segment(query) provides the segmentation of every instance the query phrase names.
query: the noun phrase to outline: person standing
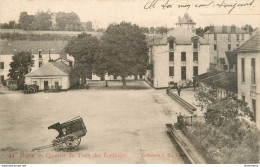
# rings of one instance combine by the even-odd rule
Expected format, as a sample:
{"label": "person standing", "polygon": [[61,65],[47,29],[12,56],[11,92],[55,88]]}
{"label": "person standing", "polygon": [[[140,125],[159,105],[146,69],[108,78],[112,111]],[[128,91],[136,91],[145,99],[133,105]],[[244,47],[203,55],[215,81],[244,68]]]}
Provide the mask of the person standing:
{"label": "person standing", "polygon": [[181,87],[180,86],[177,87],[178,94],[180,97]]}

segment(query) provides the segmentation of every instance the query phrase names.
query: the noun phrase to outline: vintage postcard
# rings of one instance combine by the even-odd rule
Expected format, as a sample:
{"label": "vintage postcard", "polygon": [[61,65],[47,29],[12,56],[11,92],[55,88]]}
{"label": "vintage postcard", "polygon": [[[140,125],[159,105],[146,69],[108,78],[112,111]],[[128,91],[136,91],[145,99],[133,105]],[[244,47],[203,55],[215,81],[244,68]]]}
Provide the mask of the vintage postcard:
{"label": "vintage postcard", "polygon": [[245,164],[259,166],[260,160],[260,0],[45,0],[0,0],[0,164]]}

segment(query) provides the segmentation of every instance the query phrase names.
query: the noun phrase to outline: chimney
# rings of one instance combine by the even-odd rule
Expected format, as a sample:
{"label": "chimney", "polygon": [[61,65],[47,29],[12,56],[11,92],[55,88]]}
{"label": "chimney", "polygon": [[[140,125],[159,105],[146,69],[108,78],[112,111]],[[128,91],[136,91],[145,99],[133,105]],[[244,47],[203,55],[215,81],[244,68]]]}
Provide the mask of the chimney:
{"label": "chimney", "polygon": [[227,26],[224,26],[223,24],[222,28],[222,32],[223,34],[227,33]]}
{"label": "chimney", "polygon": [[210,33],[214,33],[214,26],[210,26]]}
{"label": "chimney", "polygon": [[231,32],[232,34],[236,34],[236,26],[232,25],[231,28]]}

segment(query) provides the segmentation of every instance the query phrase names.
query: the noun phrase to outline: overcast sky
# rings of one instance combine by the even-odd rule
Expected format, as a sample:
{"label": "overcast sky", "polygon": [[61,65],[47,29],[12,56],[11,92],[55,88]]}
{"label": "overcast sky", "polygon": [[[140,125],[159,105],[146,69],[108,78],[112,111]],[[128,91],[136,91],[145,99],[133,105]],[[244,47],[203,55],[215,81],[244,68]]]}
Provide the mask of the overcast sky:
{"label": "overcast sky", "polygon": [[[91,21],[99,27],[105,27],[109,24],[115,22],[127,21],[130,22],[135,23],[141,26],[161,26],[174,27],[177,21],[179,16],[183,16],[186,11],[190,15],[197,24],[197,27],[203,27],[211,24],[218,25],[236,25],[240,27],[245,24],[250,24],[254,27],[260,27],[260,0],[255,0],[252,4],[245,7],[237,7],[237,5],[229,15],[228,13],[231,8],[217,7],[216,3],[222,3],[223,0],[169,0],[169,4],[173,4],[172,8],[162,9],[161,5],[165,4],[168,0],[156,0],[155,8],[149,9],[144,9],[144,5],[148,3],[147,8],[153,0],[0,0],[0,21],[1,23],[19,19],[19,15],[21,11],[26,11],[30,14],[34,14],[38,11],[45,11],[49,10],[53,12],[57,12],[61,11],[68,12],[73,12],[77,13],[82,21]],[[249,3],[254,0],[225,0],[225,4],[244,3]],[[210,4],[208,3],[213,2],[210,7],[204,8],[194,8],[195,4]],[[181,4],[191,5],[190,9],[184,8],[177,8]]]}

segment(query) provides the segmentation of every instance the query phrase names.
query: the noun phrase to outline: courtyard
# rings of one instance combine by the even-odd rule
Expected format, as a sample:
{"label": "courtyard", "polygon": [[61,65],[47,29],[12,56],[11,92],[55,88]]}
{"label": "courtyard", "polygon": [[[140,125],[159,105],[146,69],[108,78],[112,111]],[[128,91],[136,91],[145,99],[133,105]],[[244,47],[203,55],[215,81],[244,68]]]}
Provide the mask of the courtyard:
{"label": "courtyard", "polygon": [[[109,88],[82,90],[70,90],[65,92],[53,93],[47,93],[41,92],[34,94],[25,94],[16,92],[5,94],[0,94],[0,136],[1,140],[0,149],[0,162],[5,163],[95,163],[169,163],[175,164],[184,163],[183,159],[178,153],[165,131],[165,123],[175,123],[177,113],[188,114],[183,108],[167,96],[164,90],[158,90],[152,89],[145,81],[135,81],[137,82],[127,83],[129,87],[125,89],[115,89]],[[31,152],[33,148],[49,144],[59,134],[54,130],[48,130],[48,126],[58,122],[62,123],[77,116],[82,116],[88,132],[82,139],[79,149],[72,151],[58,151],[52,148]]]}

